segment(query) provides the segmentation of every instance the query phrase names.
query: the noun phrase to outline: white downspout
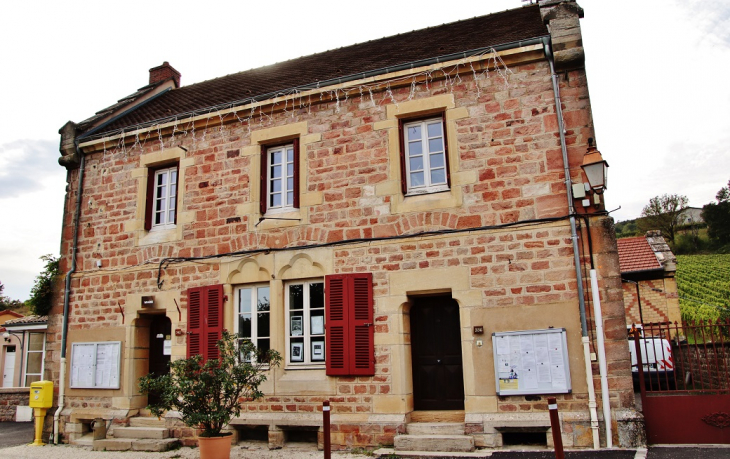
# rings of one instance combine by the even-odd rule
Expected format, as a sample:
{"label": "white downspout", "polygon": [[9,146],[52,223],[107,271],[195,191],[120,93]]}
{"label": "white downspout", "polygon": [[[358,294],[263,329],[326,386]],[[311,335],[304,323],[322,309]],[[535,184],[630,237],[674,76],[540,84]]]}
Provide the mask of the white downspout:
{"label": "white downspout", "polygon": [[599,357],[599,368],[601,383],[601,389],[606,437],[606,448],[612,448],[612,423],[608,385],[607,378],[607,367],[601,306],[596,273],[595,269],[590,270],[591,287],[596,325],[597,345],[597,349]]}

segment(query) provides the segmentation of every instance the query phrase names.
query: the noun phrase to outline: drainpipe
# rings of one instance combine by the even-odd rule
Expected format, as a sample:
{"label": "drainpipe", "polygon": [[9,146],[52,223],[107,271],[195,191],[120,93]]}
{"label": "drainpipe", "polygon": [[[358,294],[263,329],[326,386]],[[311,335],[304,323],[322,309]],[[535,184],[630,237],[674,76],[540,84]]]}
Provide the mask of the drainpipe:
{"label": "drainpipe", "polygon": [[610,404],[610,400],[608,390],[607,371],[607,367],[603,326],[603,321],[597,277],[595,269],[590,269],[591,288],[596,324],[597,346],[599,357],[599,370],[601,381],[601,389],[603,409],[603,414],[605,422],[606,436],[606,448],[612,448],[612,428]]}
{"label": "drainpipe", "polygon": [[543,42],[546,57],[549,63],[555,101],[556,111],[564,169],[566,190],[570,219],[572,246],[573,244],[574,262],[577,282],[581,327],[587,385],[589,394],[589,407],[591,427],[593,434],[593,441],[594,449],[600,449],[599,429],[597,413],[597,407],[590,354],[589,341],[581,266],[575,215],[576,214],[573,202],[572,188],[565,136],[565,132],[559,88],[558,77],[555,71],[554,59],[550,44],[549,37],[544,37]]}
{"label": "drainpipe", "polygon": [[74,216],[74,225],[71,268],[67,274],[65,279],[64,302],[62,333],[59,385],[59,404],[54,416],[53,434],[54,444],[59,444],[58,435],[60,414],[64,407],[65,384],[66,362],[66,355],[68,323],[71,282],[71,276],[76,270],[76,263],[78,244],[78,234],[80,213],[83,188],[83,182],[85,167],[85,157],[78,147],[78,138],[76,141],[76,153],[80,155],[80,163],[77,194],[76,205]]}

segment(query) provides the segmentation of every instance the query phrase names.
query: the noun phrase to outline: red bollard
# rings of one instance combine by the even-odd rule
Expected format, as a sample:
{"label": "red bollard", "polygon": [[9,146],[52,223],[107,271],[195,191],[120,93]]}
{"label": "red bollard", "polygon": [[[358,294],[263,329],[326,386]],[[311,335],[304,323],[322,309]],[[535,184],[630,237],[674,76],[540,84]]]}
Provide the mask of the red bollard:
{"label": "red bollard", "polygon": [[548,405],[554,445],[555,455],[556,459],[564,459],[564,455],[558,410],[557,402],[555,397],[548,397]]}
{"label": "red bollard", "polygon": [[323,402],[323,438],[324,459],[331,459],[330,429],[330,403],[328,399]]}

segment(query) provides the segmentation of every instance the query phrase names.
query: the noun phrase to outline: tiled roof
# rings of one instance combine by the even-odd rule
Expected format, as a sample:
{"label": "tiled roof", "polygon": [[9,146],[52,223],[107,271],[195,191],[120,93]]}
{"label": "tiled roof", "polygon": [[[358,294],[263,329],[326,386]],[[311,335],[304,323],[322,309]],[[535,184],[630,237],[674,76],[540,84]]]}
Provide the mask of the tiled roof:
{"label": "tiled roof", "polygon": [[[103,132],[114,131],[212,107],[301,86],[435,57],[520,41],[547,35],[548,31],[542,20],[539,5],[529,5],[515,9],[383,38],[294,59],[170,90],[146,103],[103,128]],[[88,120],[79,124],[82,130],[88,124]]]}
{"label": "tiled roof", "polygon": [[6,321],[2,326],[9,327],[14,327],[26,325],[38,325],[47,324],[48,316],[44,315],[45,316],[33,315],[23,317]]}
{"label": "tiled roof", "polygon": [[661,270],[662,266],[659,262],[652,248],[644,236],[618,239],[618,247],[620,270],[622,273],[654,270]]}

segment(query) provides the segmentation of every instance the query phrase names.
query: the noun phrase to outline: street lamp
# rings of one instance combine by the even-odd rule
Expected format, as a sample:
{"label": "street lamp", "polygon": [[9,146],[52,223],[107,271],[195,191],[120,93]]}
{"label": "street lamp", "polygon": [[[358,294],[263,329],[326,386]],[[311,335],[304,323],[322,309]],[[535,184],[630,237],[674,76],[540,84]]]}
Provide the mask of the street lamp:
{"label": "street lamp", "polygon": [[581,166],[585,173],[589,183],[594,192],[601,194],[607,188],[606,184],[608,163],[603,159],[601,154],[592,143],[592,138],[589,142],[589,146],[583,160],[583,164]]}

